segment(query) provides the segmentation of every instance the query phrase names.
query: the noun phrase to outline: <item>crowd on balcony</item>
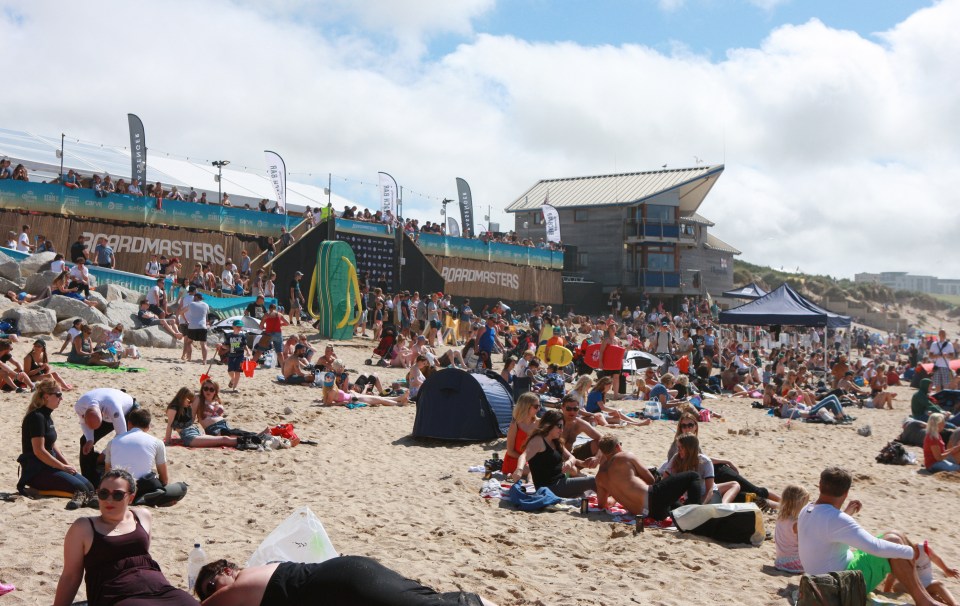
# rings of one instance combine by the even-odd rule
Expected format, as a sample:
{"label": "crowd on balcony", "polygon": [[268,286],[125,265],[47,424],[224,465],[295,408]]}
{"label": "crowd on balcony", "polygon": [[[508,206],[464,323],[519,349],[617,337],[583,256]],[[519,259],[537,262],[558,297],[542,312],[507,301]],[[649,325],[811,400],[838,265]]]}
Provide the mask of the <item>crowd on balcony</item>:
{"label": "crowd on balcony", "polygon": [[23,181],[29,181],[27,170],[23,164],[19,164],[15,167],[11,169],[11,161],[5,158],[0,161],[0,180],[9,179]]}

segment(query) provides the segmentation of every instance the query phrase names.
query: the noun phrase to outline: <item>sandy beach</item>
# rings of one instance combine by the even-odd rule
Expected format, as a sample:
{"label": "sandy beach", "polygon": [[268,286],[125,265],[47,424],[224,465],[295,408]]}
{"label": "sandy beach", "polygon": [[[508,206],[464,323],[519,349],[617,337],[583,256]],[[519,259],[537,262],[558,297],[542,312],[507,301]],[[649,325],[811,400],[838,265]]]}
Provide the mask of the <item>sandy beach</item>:
{"label": "sandy beach", "polygon": [[[320,389],[280,386],[271,381],[276,371],[258,371],[254,378],[241,381],[239,394],[224,394],[231,426],[257,431],[276,423],[293,422],[302,438],[316,440],[320,445],[268,452],[169,447],[171,480],[190,483],[188,498],[174,508],[156,510],[151,552],[173,584],[184,585],[187,555],[195,541],[202,542],[209,557],[245,561],[263,538],[296,508],[307,504],[321,519],[340,553],[372,556],[402,573],[443,590],[466,589],[504,605],[669,604],[785,604],[800,578],[773,571],[774,542],[757,547],[725,545],[677,532],[650,530],[638,536],[603,512],[583,517],[574,512],[523,513],[506,503],[479,498],[480,475],[467,470],[504,449],[505,439],[485,444],[422,444],[409,438],[416,407],[344,409],[316,407]],[[960,543],[943,522],[955,508],[960,478],[954,474],[917,475],[917,466],[886,466],[873,461],[882,446],[898,435],[912,389],[899,387],[895,411],[857,409],[853,426],[791,425],[750,407],[750,400],[729,398],[709,401],[727,420],[702,424],[700,434],[705,453],[733,460],[749,480],[780,492],[790,482],[801,483],[815,496],[818,474],[825,465],[840,464],[855,472],[852,496],[865,504],[858,518],[868,530],[903,529],[916,539],[930,539],[949,565],[960,564]],[[93,510],[66,511],[64,499],[0,501],[0,580],[17,585],[17,591],[0,598],[0,605],[49,604],[61,570],[63,537],[71,521]],[[72,407],[78,395],[94,386],[126,388],[154,413],[153,434],[162,437],[165,405],[180,386],[195,387],[205,365],[182,363],[176,350],[146,349],[142,360],[133,363],[146,371],[121,374],[66,371],[67,380],[77,385],[54,416],[63,453],[75,460],[80,432]],[[21,421],[28,395],[2,394],[0,481],[7,493],[15,490]],[[656,422],[652,426],[611,430],[649,466],[663,463],[674,429],[672,422]],[[336,344],[349,369],[363,371],[373,342],[362,339]],[[385,382],[403,376],[400,370],[376,369]],[[214,365],[212,376],[225,385],[226,368]],[[21,359],[32,340],[25,339],[13,348]],[[873,436],[859,437],[856,428],[870,423]],[[754,429],[751,435],[729,434],[738,429]],[[766,514],[767,530],[772,532],[774,517]],[[638,403],[627,401],[623,408],[635,410]]]}

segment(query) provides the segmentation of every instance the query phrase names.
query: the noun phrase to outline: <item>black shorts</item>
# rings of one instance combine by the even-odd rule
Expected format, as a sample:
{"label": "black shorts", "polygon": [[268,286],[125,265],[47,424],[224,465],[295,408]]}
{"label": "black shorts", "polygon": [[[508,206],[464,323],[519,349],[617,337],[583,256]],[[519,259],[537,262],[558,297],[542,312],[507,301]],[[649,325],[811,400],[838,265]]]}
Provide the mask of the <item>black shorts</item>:
{"label": "black shorts", "polygon": [[228,372],[242,372],[242,365],[245,359],[243,356],[227,356],[227,366]]}
{"label": "black shorts", "polygon": [[186,336],[192,341],[200,341],[205,342],[207,339],[208,330],[204,329],[187,329]]}
{"label": "black shorts", "polygon": [[148,307],[149,311],[158,316],[158,317],[162,317],[166,314],[165,313],[159,306],[150,304]]}
{"label": "black shorts", "polygon": [[301,375],[292,375],[284,380],[285,384],[296,385],[300,385],[306,382],[306,378]]}

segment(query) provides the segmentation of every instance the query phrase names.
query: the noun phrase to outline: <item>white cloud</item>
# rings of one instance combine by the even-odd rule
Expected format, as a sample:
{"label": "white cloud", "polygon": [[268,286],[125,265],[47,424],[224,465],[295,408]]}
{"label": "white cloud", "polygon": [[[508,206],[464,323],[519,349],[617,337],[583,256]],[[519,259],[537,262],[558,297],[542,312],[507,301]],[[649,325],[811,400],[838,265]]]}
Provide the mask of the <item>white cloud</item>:
{"label": "white cloud", "polygon": [[657,0],[657,3],[660,9],[661,10],[667,12],[674,12],[678,10],[684,6],[687,0]]}
{"label": "white cloud", "polygon": [[771,12],[778,7],[791,1],[789,0],[748,0],[749,3],[767,12]]}
{"label": "white cloud", "polygon": [[[453,52],[435,61],[411,50],[432,34],[472,31],[470,21],[491,8],[492,0],[462,3],[422,2],[414,14],[388,13],[394,2],[362,3],[362,15],[345,0],[327,0],[328,14],[293,0],[287,4],[172,1],[160,4],[131,4],[117,0],[90,6],[43,2],[0,5],[0,54],[18,77],[0,90],[0,127],[120,144],[126,140],[125,113],[136,112],[144,119],[151,148],[260,166],[264,147],[282,152],[291,172],[341,175],[374,184],[377,170],[389,170],[406,190],[455,198],[454,177],[468,179],[478,206],[501,209],[538,179],[692,164],[694,155],[728,167],[701,210],[718,224],[713,232],[743,251],[746,260],[847,276],[866,270],[937,271],[960,278],[960,263],[946,252],[960,215],[954,201],[959,190],[960,88],[953,57],[960,56],[960,0],[947,0],[915,14],[874,41],[815,21],[773,30],[759,48],[734,49],[715,62],[680,49],[668,54],[640,45],[584,47],[572,43],[536,44],[505,36],[470,35]],[[439,218],[439,203],[409,194],[406,208],[423,217]],[[384,45],[379,41],[391,22],[417,42]],[[109,35],[79,35],[103,28],[103,14],[110,15]],[[375,198],[373,186],[354,187],[359,194]],[[512,224],[504,213],[494,210],[495,219]]]}

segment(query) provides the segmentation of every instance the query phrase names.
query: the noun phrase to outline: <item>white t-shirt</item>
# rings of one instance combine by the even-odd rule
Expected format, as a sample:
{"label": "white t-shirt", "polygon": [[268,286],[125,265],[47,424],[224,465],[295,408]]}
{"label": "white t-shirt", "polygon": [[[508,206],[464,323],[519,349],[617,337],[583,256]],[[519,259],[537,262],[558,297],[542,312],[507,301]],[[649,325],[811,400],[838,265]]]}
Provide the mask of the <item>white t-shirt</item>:
{"label": "white t-shirt", "polygon": [[154,465],[162,465],[166,463],[166,455],[165,446],[162,441],[153,436],[143,432],[140,428],[132,428],[122,435],[118,435],[109,443],[104,451],[105,461],[113,468],[123,468],[128,470],[135,479],[139,480],[154,470]]}
{"label": "white t-shirt", "polygon": [[86,411],[98,407],[104,422],[112,423],[117,435],[121,435],[127,431],[125,416],[133,407],[134,400],[132,396],[120,390],[111,388],[98,388],[81,395],[74,407],[79,419],[83,435],[88,441],[92,441],[94,437],[94,431],[85,424],[83,418]]}
{"label": "white t-shirt", "polygon": [[[698,454],[698,472],[703,480],[712,479],[715,477],[714,466],[710,458],[702,454]],[[662,473],[668,472],[672,474],[676,473],[675,467],[678,463],[677,454],[674,454],[671,458],[660,467],[659,471]]]}
{"label": "white t-shirt", "polygon": [[234,285],[234,280],[232,272],[228,269],[225,269],[222,273],[221,278],[222,288],[226,290],[232,290]]}
{"label": "white t-shirt", "polygon": [[913,550],[910,546],[893,543],[876,538],[866,531],[850,516],[829,504],[810,504],[803,508],[798,518],[799,554],[805,573],[815,575],[846,570],[853,557],[851,547],[882,558],[894,558],[913,559]]}
{"label": "white t-shirt", "polygon": [[146,300],[149,305],[155,306],[159,306],[160,302],[160,298],[161,288],[155,285],[151,287],[148,291],[146,295]]}
{"label": "white t-shirt", "polygon": [[194,300],[187,304],[185,309],[184,316],[187,321],[188,329],[207,329],[207,316],[209,313],[209,306],[201,300],[201,301]]}
{"label": "white t-shirt", "polygon": [[70,269],[69,276],[76,281],[81,282],[87,282],[89,279],[89,272],[85,265],[75,265]]}
{"label": "white t-shirt", "polygon": [[29,235],[25,232],[21,232],[18,237],[17,250],[21,252],[29,252],[30,248],[30,242]]}
{"label": "white t-shirt", "polygon": [[160,263],[155,261],[151,261],[146,264],[145,269],[145,274],[149,276],[159,276],[160,268]]}
{"label": "white t-shirt", "polygon": [[949,367],[949,360],[941,357],[941,354],[946,355],[954,354],[955,352],[952,343],[949,341],[944,341],[941,345],[941,341],[933,341],[930,346],[929,352],[934,361],[934,365],[938,367],[947,368]]}
{"label": "white t-shirt", "polygon": [[50,266],[51,271],[55,272],[59,274],[63,272],[65,268],[65,260],[61,259],[57,260],[51,262],[51,268]]}

